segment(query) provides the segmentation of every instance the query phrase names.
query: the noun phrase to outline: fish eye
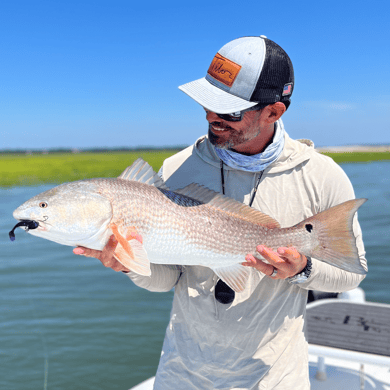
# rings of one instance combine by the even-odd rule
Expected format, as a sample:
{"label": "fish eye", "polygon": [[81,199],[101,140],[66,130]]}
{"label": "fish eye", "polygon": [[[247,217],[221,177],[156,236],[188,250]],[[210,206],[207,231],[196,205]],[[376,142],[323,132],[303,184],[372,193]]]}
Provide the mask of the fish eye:
{"label": "fish eye", "polygon": [[39,207],[44,208],[48,207],[48,204],[45,202],[40,202],[39,205]]}

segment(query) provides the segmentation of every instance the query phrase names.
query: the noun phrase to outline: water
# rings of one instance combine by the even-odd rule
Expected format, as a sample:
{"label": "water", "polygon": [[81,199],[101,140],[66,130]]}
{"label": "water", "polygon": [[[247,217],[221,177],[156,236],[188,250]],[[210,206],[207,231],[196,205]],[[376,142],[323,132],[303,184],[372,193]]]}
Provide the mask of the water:
{"label": "water", "polygon": [[[103,267],[98,260],[75,256],[70,248],[28,235],[20,229],[16,229],[16,241],[12,243],[7,235],[16,222],[12,217],[12,211],[30,197],[49,188],[48,186],[0,189],[0,249],[1,253],[0,270],[0,389],[14,390],[117,389],[126,390],[155,373],[169,316],[173,293],[152,293],[135,287],[126,276]],[[388,285],[390,274],[389,256],[390,252],[390,161],[364,164],[344,164],[343,168],[353,183],[357,197],[370,198],[359,211],[369,266],[369,274],[361,285],[366,293],[367,300],[390,304],[390,292]]]}

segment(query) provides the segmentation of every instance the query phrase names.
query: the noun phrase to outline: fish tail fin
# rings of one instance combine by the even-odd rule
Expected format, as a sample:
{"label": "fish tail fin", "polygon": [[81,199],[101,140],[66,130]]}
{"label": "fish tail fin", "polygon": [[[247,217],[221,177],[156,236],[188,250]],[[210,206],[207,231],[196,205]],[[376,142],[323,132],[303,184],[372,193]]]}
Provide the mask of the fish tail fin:
{"label": "fish tail fin", "polygon": [[353,219],[356,212],[361,205],[367,201],[367,199],[355,199],[344,202],[305,220],[298,224],[299,227],[305,229],[306,233],[315,233],[315,243],[310,255],[315,258],[334,266],[358,274],[366,274],[367,270],[362,265],[360,261],[356,244],[356,239],[353,230]]}

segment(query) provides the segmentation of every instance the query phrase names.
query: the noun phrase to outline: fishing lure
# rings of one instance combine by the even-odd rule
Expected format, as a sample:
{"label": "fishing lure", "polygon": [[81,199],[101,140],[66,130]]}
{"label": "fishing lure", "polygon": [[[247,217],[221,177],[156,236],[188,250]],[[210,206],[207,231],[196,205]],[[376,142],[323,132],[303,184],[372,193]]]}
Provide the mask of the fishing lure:
{"label": "fishing lure", "polygon": [[22,221],[16,224],[13,229],[9,232],[9,236],[11,241],[15,241],[15,235],[14,230],[18,227],[25,226],[27,227],[26,231],[31,230],[38,228],[39,224],[39,223],[33,220],[22,220]]}

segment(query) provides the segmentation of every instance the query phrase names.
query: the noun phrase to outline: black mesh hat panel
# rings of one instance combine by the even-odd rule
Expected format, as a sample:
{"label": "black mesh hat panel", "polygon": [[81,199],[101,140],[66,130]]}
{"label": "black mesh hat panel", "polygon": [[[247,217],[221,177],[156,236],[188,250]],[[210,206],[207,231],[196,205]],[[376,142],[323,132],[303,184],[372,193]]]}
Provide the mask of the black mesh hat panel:
{"label": "black mesh hat panel", "polygon": [[[290,99],[294,85],[294,73],[292,63],[288,55],[281,47],[271,40],[265,38],[266,50],[266,54],[262,70],[253,93],[249,101],[271,104],[280,101],[284,103],[288,107],[290,103]],[[283,96],[283,89],[285,85],[291,83],[291,91],[287,96]]]}
{"label": "black mesh hat panel", "polygon": [[263,106],[277,102],[283,102],[287,109],[290,104],[290,100],[294,87],[294,72],[290,58],[282,48],[271,40],[262,35],[242,37],[229,42],[218,51],[213,60],[205,77],[180,86],[180,89],[208,110],[221,114],[227,114],[244,110],[251,108],[259,104]]}

